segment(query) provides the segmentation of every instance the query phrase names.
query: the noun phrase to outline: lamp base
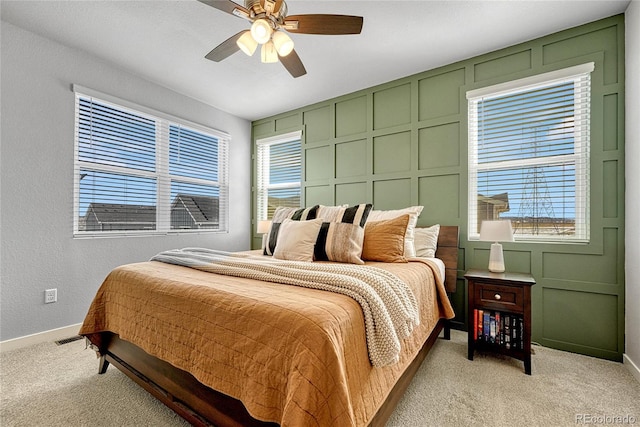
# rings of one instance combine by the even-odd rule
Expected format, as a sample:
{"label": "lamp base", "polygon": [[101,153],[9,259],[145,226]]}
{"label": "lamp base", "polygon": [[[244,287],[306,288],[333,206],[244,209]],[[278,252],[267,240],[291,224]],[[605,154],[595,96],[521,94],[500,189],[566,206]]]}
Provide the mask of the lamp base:
{"label": "lamp base", "polygon": [[496,242],[491,245],[489,265],[488,268],[490,272],[501,273],[505,271],[505,267],[504,262],[502,246],[501,244]]}

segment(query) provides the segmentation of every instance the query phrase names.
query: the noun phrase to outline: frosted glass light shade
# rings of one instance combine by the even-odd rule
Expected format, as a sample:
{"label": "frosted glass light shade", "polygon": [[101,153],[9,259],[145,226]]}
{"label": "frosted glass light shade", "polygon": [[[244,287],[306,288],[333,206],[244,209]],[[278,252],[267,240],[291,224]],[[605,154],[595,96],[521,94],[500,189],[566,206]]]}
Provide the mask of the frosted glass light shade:
{"label": "frosted glass light shade", "polygon": [[264,63],[271,63],[278,62],[278,55],[273,42],[269,41],[262,45],[261,52],[261,61]]}
{"label": "frosted glass light shade", "polygon": [[272,28],[270,24],[264,19],[258,19],[252,24],[251,29],[251,34],[254,39],[257,43],[262,44],[266,43],[271,39]]}
{"label": "frosted glass light shade", "polygon": [[272,37],[272,40],[279,55],[284,57],[288,55],[292,51],[294,47],[294,43],[288,35],[281,31],[275,31]]}
{"label": "frosted glass light shade", "polygon": [[238,46],[243,52],[249,56],[252,56],[256,49],[258,44],[252,36],[250,30],[245,31],[236,42]]}
{"label": "frosted glass light shade", "polygon": [[272,221],[268,220],[262,220],[258,221],[257,229],[257,233],[260,234],[264,234],[268,232],[271,226]]}

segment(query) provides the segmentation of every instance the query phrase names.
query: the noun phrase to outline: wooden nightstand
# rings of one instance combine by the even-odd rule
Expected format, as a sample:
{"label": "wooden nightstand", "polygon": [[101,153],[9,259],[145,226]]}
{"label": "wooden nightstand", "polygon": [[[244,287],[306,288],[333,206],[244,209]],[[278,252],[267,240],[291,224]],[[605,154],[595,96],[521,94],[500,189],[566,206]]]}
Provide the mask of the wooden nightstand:
{"label": "wooden nightstand", "polygon": [[464,276],[468,282],[468,316],[469,321],[468,342],[468,359],[473,360],[475,350],[491,351],[507,355],[523,361],[526,374],[531,375],[531,288],[536,282],[530,274],[514,273],[492,273],[486,270],[468,270]]}

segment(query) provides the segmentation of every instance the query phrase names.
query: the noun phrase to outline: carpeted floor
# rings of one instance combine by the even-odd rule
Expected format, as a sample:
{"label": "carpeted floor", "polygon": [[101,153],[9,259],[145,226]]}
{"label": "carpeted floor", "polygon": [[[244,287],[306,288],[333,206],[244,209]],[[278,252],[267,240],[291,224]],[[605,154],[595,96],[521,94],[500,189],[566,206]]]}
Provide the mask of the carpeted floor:
{"label": "carpeted floor", "polygon": [[[640,385],[622,364],[536,346],[532,362],[533,376],[524,375],[522,362],[501,356],[477,354],[473,362],[466,359],[466,333],[452,330],[452,341],[439,340],[431,351],[389,422],[392,427],[419,426],[571,426],[589,424],[640,424]],[[0,422],[1,426],[187,426],[185,422],[113,367],[104,375],[97,375],[97,360],[92,350],[85,350],[84,340],[58,346],[51,342],[22,349],[0,353]]]}

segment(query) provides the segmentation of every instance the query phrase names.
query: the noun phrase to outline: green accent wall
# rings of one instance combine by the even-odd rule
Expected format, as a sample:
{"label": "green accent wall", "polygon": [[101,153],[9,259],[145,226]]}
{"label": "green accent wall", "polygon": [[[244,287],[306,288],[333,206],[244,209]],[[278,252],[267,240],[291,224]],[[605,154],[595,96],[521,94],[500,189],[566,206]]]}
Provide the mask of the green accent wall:
{"label": "green accent wall", "polygon": [[[299,129],[303,129],[303,201],[304,205],[372,202],[376,209],[391,209],[417,205],[425,206],[417,224],[425,226],[436,223],[460,226],[460,245],[458,289],[451,297],[456,312],[455,327],[466,330],[466,285],[462,275],[468,268],[487,268],[489,255],[488,243],[467,240],[467,91],[478,88],[589,62],[596,63],[592,74],[591,143],[590,239],[589,244],[503,243],[508,271],[531,273],[538,283],[533,287],[532,316],[533,341],[549,347],[620,361],[624,350],[624,15],[618,15],[540,38],[521,44],[264,119],[253,122],[253,140]],[[259,247],[261,239],[254,228],[253,247]]]}

